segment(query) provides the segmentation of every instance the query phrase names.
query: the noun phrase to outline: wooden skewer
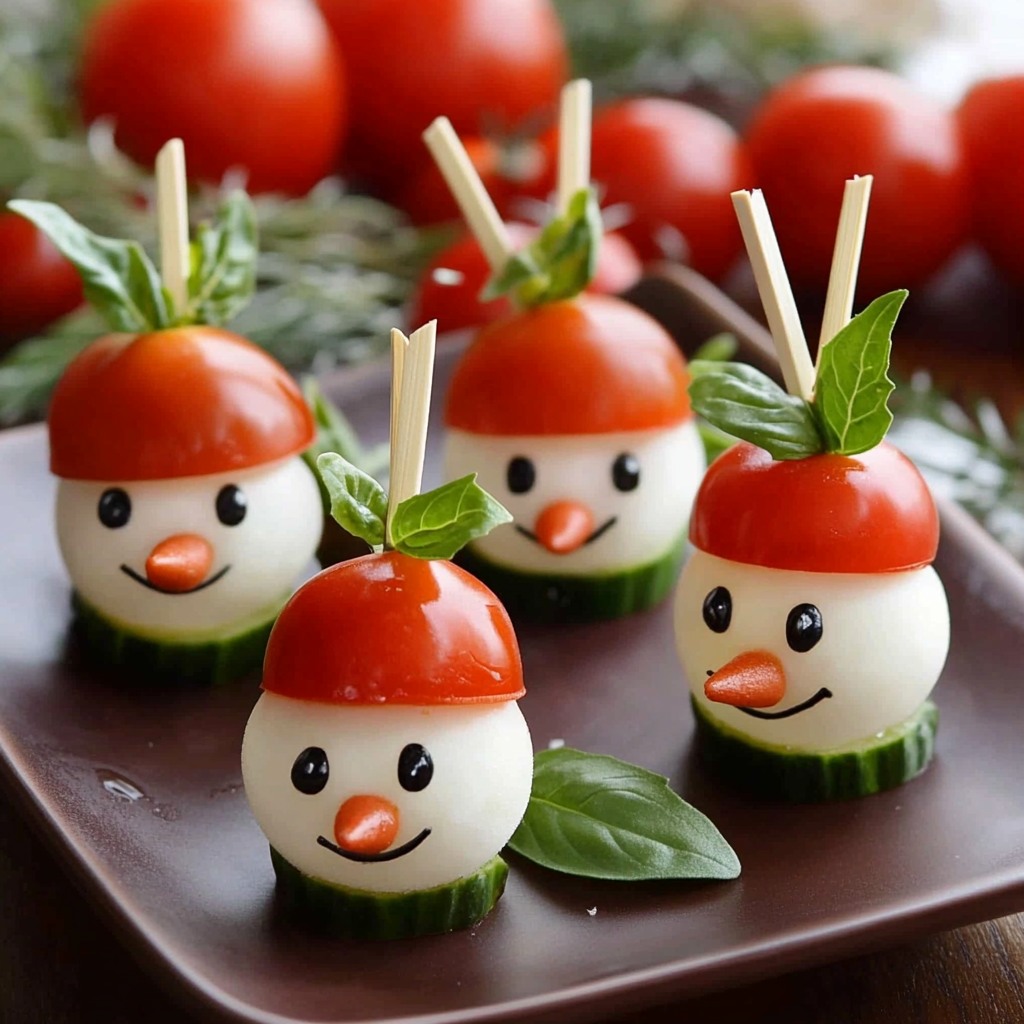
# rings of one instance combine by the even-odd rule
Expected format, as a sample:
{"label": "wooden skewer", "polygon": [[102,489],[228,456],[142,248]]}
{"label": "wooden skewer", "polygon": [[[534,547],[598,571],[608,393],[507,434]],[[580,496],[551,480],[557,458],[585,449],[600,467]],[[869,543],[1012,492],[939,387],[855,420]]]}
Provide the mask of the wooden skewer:
{"label": "wooden skewer", "polygon": [[749,192],[742,190],[732,193],[732,198],[775,346],[786,387],[790,394],[797,395],[809,401],[813,398],[815,374],[794,298],[764,198],[760,190]]}
{"label": "wooden skewer", "polygon": [[390,542],[393,514],[401,502],[419,493],[422,481],[431,394],[436,334],[436,321],[430,321],[407,338],[397,329],[392,331],[391,465],[386,533]]}
{"label": "wooden skewer", "polygon": [[818,351],[818,361],[821,356],[821,351],[849,322],[852,311],[873,177],[867,175],[846,180],[843,201],[831,267]]}
{"label": "wooden skewer", "polygon": [[562,90],[560,103],[557,208],[560,214],[566,213],[572,197],[580,190],[587,187],[590,181],[591,124],[592,114],[592,92],[590,80],[579,79],[567,84]]}
{"label": "wooden skewer", "polygon": [[168,141],[156,155],[156,192],[162,280],[179,314],[188,305],[188,281],[190,273],[189,233],[184,145],[181,139],[176,138]]}
{"label": "wooden skewer", "polygon": [[473,234],[480,245],[493,272],[500,272],[514,253],[514,248],[507,230],[454,129],[447,117],[439,117],[423,132],[423,138]]}

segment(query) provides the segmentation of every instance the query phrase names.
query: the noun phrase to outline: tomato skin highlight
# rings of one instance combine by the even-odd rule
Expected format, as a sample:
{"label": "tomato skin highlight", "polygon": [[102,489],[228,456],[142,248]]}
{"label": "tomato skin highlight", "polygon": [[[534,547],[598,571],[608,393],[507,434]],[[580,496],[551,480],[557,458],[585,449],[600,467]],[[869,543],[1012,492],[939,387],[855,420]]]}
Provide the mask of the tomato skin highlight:
{"label": "tomato skin highlight", "polygon": [[176,135],[184,140],[189,175],[195,179],[218,183],[229,168],[245,168],[247,190],[302,195],[333,170],[345,132],[347,109],[344,67],[328,30],[315,8],[304,0],[112,0],[98,11],[87,27],[81,59],[79,89],[82,112],[87,123],[105,115],[114,118],[116,144],[138,162],[149,165],[164,142]]}
{"label": "tomato skin highlight", "polygon": [[1020,182],[1020,170],[1024,163],[1024,136],[1020,130],[1024,119],[1024,74],[980,82],[971,88],[960,105],[957,114],[970,170],[974,235],[997,267],[1014,281],[1024,282],[1024,194]]}
{"label": "tomato skin highlight", "polygon": [[691,415],[688,393],[689,377],[683,355],[659,323],[630,303],[614,297],[584,294],[571,299],[544,304],[484,327],[458,364],[448,389],[445,408],[445,426],[486,435],[512,436],[517,435],[590,434],[662,428],[682,422]]}
{"label": "tomato skin highlight", "polygon": [[[493,322],[513,314],[516,308],[506,296],[484,302],[478,297],[491,276],[490,267],[478,243],[472,236],[466,235],[436,255],[424,273],[412,300],[409,320],[412,327],[437,319],[439,331],[452,331]],[[595,275],[586,291],[598,294],[618,294],[633,286],[641,277],[642,265],[632,246],[620,235],[613,233],[602,236]],[[541,229],[509,221],[506,225],[515,248],[526,246]],[[445,274],[448,270],[462,276],[460,281],[445,284]]]}
{"label": "tomato skin highlight", "polygon": [[828,279],[845,182],[850,176],[872,174],[874,179],[859,276],[859,293],[871,297],[892,288],[916,286],[935,272],[966,238],[969,224],[969,196],[967,168],[953,114],[892,73],[874,68],[836,66],[818,68],[796,75],[770,94],[755,114],[745,136],[759,185],[763,189],[789,275],[796,285],[824,291]]}
{"label": "tomato skin highlight", "polygon": [[52,473],[63,478],[106,481],[158,480],[225,472],[268,463],[300,452],[313,442],[315,431],[311,414],[296,383],[275,360],[247,340],[218,328],[195,326],[168,329],[141,335],[116,334],[100,337],[74,359],[58,382],[48,415]]}
{"label": "tomato skin highlight", "polygon": [[49,239],[28,220],[12,212],[1,212],[0,217],[0,347],[8,345],[41,332],[53,322],[80,306],[84,299],[81,280],[75,267],[65,259]]}
{"label": "tomato skin highlight", "polygon": [[412,167],[430,160],[420,135],[436,116],[446,115],[460,136],[480,135],[489,128],[507,132],[532,115],[555,110],[569,67],[562,30],[549,0],[317,0],[345,59],[351,92],[352,127],[350,152],[352,172],[388,189],[404,182]]}
{"label": "tomato skin highlight", "polygon": [[314,576],[294,594],[277,620],[268,643],[262,689],[286,697],[332,704],[397,704],[422,706],[489,703],[518,699],[525,692],[518,644],[509,616],[494,593],[464,570],[447,561],[423,560],[390,550],[338,564]]}
{"label": "tomato skin highlight", "polygon": [[939,522],[933,498],[922,476],[910,460],[886,441],[866,453],[850,457],[826,453],[797,460],[774,461],[767,451],[742,441],[719,456],[709,468],[697,496],[690,524],[690,541],[707,554],[741,563],[789,570],[830,573],[880,573],[915,569],[932,563],[938,546]]}

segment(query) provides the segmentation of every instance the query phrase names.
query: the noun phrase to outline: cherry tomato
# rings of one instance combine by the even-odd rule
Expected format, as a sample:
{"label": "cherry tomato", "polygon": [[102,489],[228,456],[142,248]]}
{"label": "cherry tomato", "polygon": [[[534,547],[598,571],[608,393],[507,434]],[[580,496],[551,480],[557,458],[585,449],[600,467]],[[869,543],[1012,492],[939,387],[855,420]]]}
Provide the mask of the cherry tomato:
{"label": "cherry tomato", "polygon": [[86,31],[80,71],[80,94],[83,116],[90,122],[103,115],[115,118],[116,143],[135,160],[149,164],[166,140],[179,135],[184,142],[190,176],[215,183],[231,168],[245,169],[249,191],[303,194],[333,169],[344,134],[347,113],[343,65],[323,20],[308,0],[112,0],[99,10]]}
{"label": "cherry tomato", "polygon": [[517,699],[525,693],[519,649],[509,616],[494,594],[464,570],[446,561],[418,559],[395,551],[368,555],[327,569],[311,579],[295,593],[278,618],[268,643],[262,685],[264,690],[297,699],[339,704],[404,704],[421,705],[489,703]]}
{"label": "cherry tomato", "polygon": [[699,491],[691,519],[690,540],[699,550],[736,562],[790,570],[833,573],[878,573],[918,568],[934,561],[939,537],[938,515],[928,487],[913,463],[887,442],[854,457],[825,454],[797,460],[776,461],[764,450],[744,441],[727,450],[711,464]]}
{"label": "cherry tomato", "polygon": [[980,82],[970,90],[959,108],[958,117],[970,170],[975,236],[998,267],[1013,279],[1024,282],[1024,194],[1020,186],[1020,171],[1024,163],[1024,134],[1020,131],[1024,118],[1024,75]]}
{"label": "cherry tomato", "polygon": [[[631,219],[619,229],[645,261],[665,257],[681,259],[709,278],[718,279],[729,269],[741,250],[741,240],[729,193],[753,185],[753,175],[742,146],[733,129],[718,117],[689,104],[669,99],[628,99],[600,110],[593,122],[591,178],[601,191],[603,207],[623,203],[631,210]],[[547,191],[554,187],[557,159],[557,133],[553,131],[544,136],[551,170],[545,183]]]}
{"label": "cherry tomato", "polygon": [[507,132],[532,115],[554,110],[568,70],[562,30],[549,0],[318,0],[346,61],[351,92],[352,128],[350,153],[353,171],[388,189],[405,178],[411,167],[430,159],[420,136],[434,118],[445,114],[461,136],[480,135],[488,129]]}
{"label": "cherry tomato", "polygon": [[[439,330],[450,331],[485,324],[514,313],[513,304],[505,297],[483,303],[478,297],[492,274],[479,245],[472,236],[465,236],[435,256],[422,277],[412,301],[410,323],[415,326],[437,318]],[[617,294],[630,288],[640,278],[642,266],[631,245],[620,235],[609,233],[602,238],[596,273],[587,290],[599,294]],[[515,247],[524,246],[536,236],[538,228],[514,222],[506,224]]]}
{"label": "cherry tomato", "polygon": [[[504,144],[488,138],[472,137],[461,140],[495,207],[504,216],[508,216],[516,198],[525,195],[532,195],[545,166],[547,155],[538,143],[524,140]],[[403,209],[416,224],[427,225],[461,219],[461,212],[435,163],[429,161],[415,170],[395,198],[396,205]]]}
{"label": "cherry tomato", "polygon": [[665,330],[647,314],[622,299],[585,293],[570,300],[544,304],[484,327],[457,366],[448,390],[444,419],[448,426],[482,434],[507,435],[589,434],[661,428],[681,422],[690,415],[688,392],[689,377],[683,356]]}
{"label": "cherry tomato", "polygon": [[65,478],[107,481],[155,480],[225,472],[263,464],[295,454],[312,444],[315,432],[311,414],[295,382],[273,358],[241,337],[216,328],[199,326],[168,329],[136,336],[120,334],[101,337],[73,360],[56,387],[49,411],[49,430],[52,473]]}
{"label": "cherry tomato", "polygon": [[11,212],[0,213],[0,347],[39,333],[56,320],[78,307],[84,300],[81,280],[73,265],[64,258],[46,236],[25,218]]}
{"label": "cherry tomato", "polygon": [[875,175],[859,277],[862,293],[870,298],[885,290],[919,284],[940,267],[965,238],[968,225],[968,190],[965,163],[953,116],[938,103],[920,94],[896,75],[874,68],[837,66],[817,69],[797,75],[769,95],[746,132],[748,149],[773,220],[787,268],[794,283],[820,289],[827,285],[845,180],[854,175]]}

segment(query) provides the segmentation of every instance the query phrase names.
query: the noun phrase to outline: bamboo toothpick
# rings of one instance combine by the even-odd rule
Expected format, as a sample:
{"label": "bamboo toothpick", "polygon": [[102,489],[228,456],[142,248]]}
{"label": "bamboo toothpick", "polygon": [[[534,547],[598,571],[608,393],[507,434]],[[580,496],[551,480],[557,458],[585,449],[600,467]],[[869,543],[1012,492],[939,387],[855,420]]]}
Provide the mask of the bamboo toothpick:
{"label": "bamboo toothpick", "polygon": [[156,193],[162,279],[179,315],[188,305],[188,280],[190,272],[189,234],[184,145],[181,139],[176,138],[168,141],[156,155]]}
{"label": "bamboo toothpick", "polygon": [[873,177],[867,175],[846,180],[842,206],[830,273],[818,351],[818,361],[822,350],[846,325],[851,317]]}
{"label": "bamboo toothpick", "polygon": [[789,393],[810,401],[813,397],[815,374],[794,298],[764,198],[760,190],[749,192],[743,190],[732,193],[732,198],[776,350],[786,387]]}
{"label": "bamboo toothpick", "polygon": [[491,268],[496,273],[503,269],[515,251],[506,227],[488,194],[460,140],[447,117],[439,117],[423,132],[423,138],[460,209],[472,233],[478,241]]}
{"label": "bamboo toothpick", "polygon": [[565,214],[572,198],[578,191],[587,187],[590,182],[590,170],[592,95],[591,82],[585,79],[579,79],[567,84],[562,90],[560,104],[557,198],[557,209],[560,214]]}
{"label": "bamboo toothpick", "polygon": [[393,516],[400,502],[419,493],[422,480],[431,394],[436,334],[436,321],[431,321],[418,329],[408,338],[396,328],[392,332],[392,379],[390,473],[386,536],[390,544]]}

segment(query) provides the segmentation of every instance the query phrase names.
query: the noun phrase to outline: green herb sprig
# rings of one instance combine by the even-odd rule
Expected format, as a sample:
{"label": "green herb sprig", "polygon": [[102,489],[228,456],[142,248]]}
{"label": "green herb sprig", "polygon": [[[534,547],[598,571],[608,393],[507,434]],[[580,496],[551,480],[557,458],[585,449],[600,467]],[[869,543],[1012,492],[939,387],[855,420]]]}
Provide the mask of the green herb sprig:
{"label": "green herb sprig", "polygon": [[693,380],[689,391],[694,410],[717,428],[765,449],[776,460],[799,459],[826,452],[850,456],[872,449],[885,438],[893,419],[887,403],[895,385],[888,376],[892,330],[908,293],[900,289],[877,298],[849,322],[822,351],[813,402],[789,394],[766,375],[744,363],[695,361],[690,364]]}
{"label": "green herb sprig", "polygon": [[672,791],[665,777],[609,756],[592,754],[569,748],[539,752],[535,757],[533,788],[526,814],[508,844],[513,851],[548,869],[591,878],[628,881],[663,879],[735,879],[741,871],[736,854],[710,820]]}

